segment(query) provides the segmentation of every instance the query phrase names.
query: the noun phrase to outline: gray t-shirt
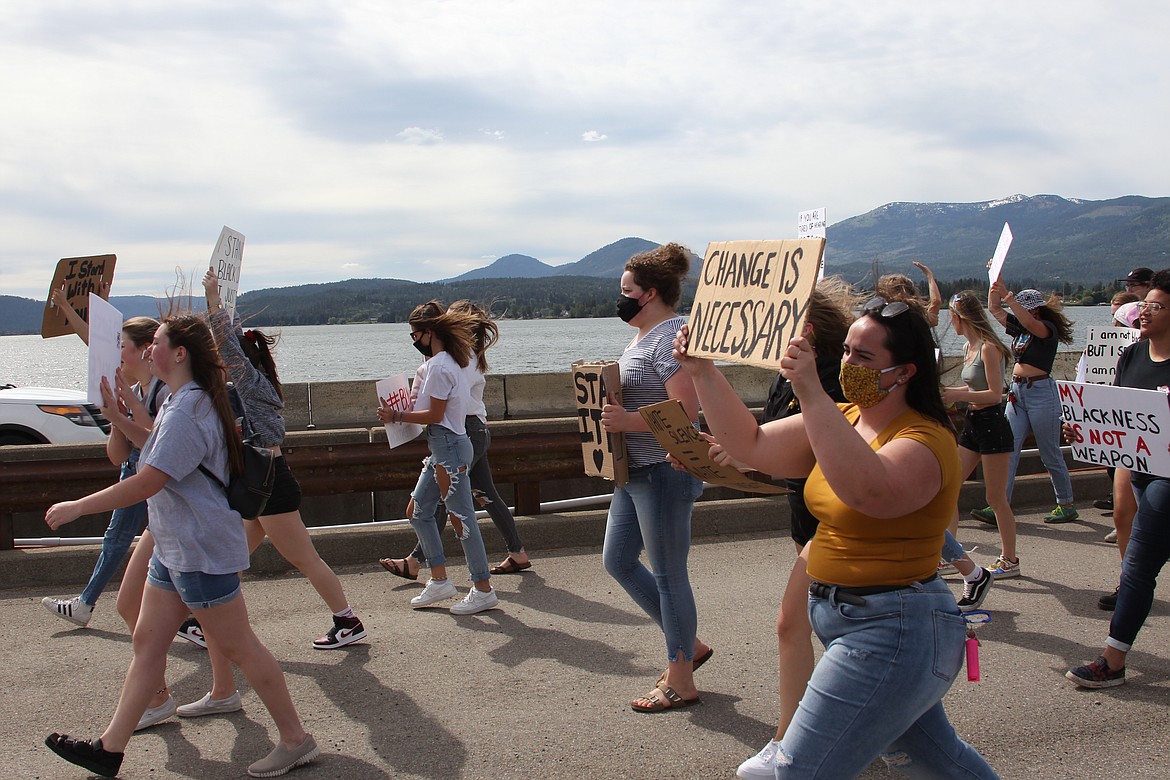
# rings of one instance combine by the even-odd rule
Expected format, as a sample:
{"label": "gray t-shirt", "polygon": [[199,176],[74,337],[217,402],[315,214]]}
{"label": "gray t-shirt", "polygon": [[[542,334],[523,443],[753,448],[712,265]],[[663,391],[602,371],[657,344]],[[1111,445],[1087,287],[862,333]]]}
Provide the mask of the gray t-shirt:
{"label": "gray t-shirt", "polygon": [[221,424],[210,397],[193,381],[176,390],[161,407],[152,431],[142,449],[138,467],[152,466],[170,477],[162,489],[148,500],[151,531],[155,541],[155,554],[168,569],[183,572],[199,571],[208,574],[229,574],[247,569],[249,564],[247,541],[240,515],[229,507],[224,489],[199,470],[200,463],[227,483],[229,479],[228,457]]}

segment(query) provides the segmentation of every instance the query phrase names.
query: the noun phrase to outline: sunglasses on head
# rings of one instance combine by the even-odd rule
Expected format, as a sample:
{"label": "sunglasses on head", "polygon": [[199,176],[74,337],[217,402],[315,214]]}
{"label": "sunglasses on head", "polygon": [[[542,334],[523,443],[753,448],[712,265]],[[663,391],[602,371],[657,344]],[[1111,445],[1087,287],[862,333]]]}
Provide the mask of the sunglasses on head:
{"label": "sunglasses on head", "polygon": [[891,318],[899,316],[909,310],[909,305],[902,301],[889,302],[884,297],[876,296],[868,301],[863,307],[863,312],[867,314],[874,314],[886,318]]}

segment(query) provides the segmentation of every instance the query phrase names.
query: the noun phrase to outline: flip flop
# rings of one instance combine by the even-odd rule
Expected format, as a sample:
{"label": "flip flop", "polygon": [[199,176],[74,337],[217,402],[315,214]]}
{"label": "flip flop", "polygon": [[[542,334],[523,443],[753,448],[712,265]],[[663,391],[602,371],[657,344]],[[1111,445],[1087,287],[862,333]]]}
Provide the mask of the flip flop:
{"label": "flip flop", "polygon": [[490,568],[489,573],[494,575],[505,574],[514,574],[532,567],[531,560],[522,564],[518,562],[509,555],[501,564]]}
{"label": "flip flop", "polygon": [[404,561],[400,563],[398,559],[384,558],[378,561],[380,565],[392,574],[405,579],[417,582],[418,574],[411,575],[407,565]]}
{"label": "flip flop", "polygon": [[701,699],[697,696],[691,699],[684,699],[672,688],[660,682],[653,691],[632,701],[630,706],[635,712],[648,713],[655,713],[692,706],[700,703]]}

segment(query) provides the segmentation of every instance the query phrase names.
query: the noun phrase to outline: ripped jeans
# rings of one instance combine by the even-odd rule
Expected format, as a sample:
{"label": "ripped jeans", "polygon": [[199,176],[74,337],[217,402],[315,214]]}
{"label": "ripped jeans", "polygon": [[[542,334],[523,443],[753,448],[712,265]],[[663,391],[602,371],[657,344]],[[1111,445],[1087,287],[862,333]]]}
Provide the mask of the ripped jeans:
{"label": "ripped jeans", "polygon": [[461,542],[472,582],[481,582],[490,579],[488,559],[475,514],[469,475],[469,469],[473,456],[473,448],[468,436],[457,434],[439,424],[427,425],[426,434],[431,455],[424,460],[419,479],[413,492],[414,510],[410,520],[429,563],[432,567],[444,564],[446,560],[439,528],[435,521],[436,508],[440,501],[440,489],[436,475],[435,464],[439,464],[446,470],[451,482],[449,491],[443,498],[448,512],[461,519],[466,536]]}
{"label": "ripped jeans", "polygon": [[866,604],[858,606],[837,601],[834,592],[826,598],[809,597],[811,624],[826,647],[777,754],[776,778],[851,778],[861,773],[880,755],[890,767],[914,778],[997,778],[997,774],[972,747],[957,737],[940,701],[963,666],[965,623],[945,582],[937,579],[888,592],[864,596]]}

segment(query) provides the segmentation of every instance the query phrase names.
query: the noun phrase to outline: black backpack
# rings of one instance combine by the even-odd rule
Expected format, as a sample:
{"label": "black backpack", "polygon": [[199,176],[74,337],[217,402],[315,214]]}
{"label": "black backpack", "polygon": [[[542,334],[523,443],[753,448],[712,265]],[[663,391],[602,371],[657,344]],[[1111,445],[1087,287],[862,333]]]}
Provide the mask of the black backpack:
{"label": "black backpack", "polygon": [[229,385],[229,397],[243,436],[243,474],[232,475],[227,486],[212,472],[200,463],[199,469],[212,480],[225,490],[230,507],[247,520],[259,517],[272,493],[275,475],[275,458],[271,449],[254,444],[255,435],[248,421],[243,405],[235,388]]}

